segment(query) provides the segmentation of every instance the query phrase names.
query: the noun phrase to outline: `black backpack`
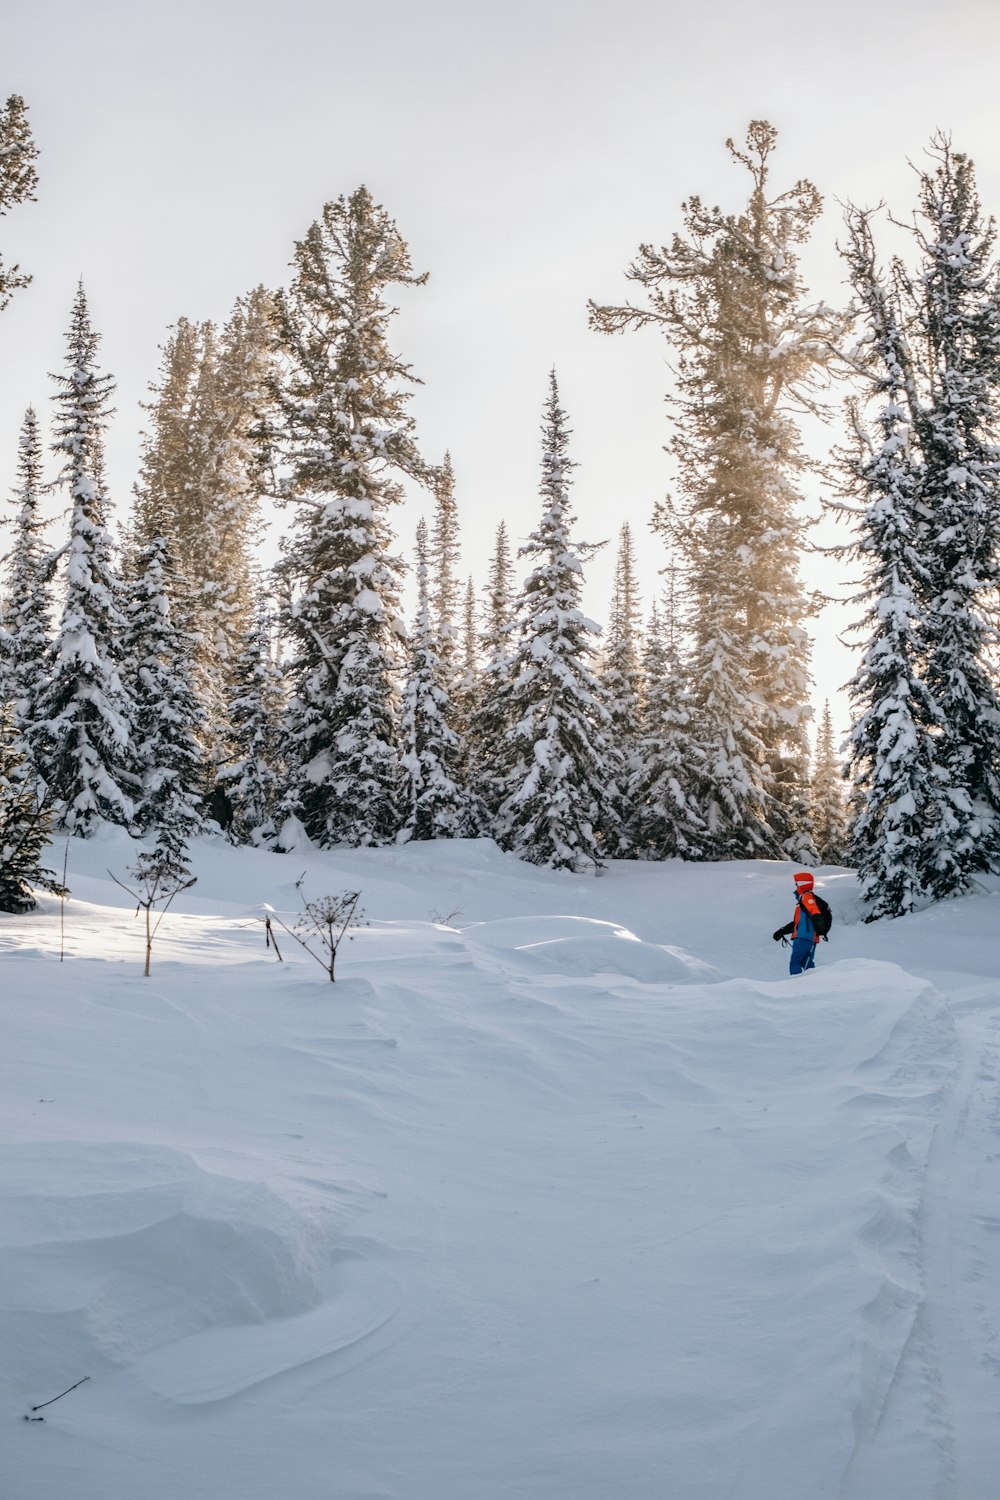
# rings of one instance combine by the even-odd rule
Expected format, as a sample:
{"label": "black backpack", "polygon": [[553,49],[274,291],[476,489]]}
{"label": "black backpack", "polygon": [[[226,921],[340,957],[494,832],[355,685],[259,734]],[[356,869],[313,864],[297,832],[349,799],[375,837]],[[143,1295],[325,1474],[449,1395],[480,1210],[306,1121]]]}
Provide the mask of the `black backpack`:
{"label": "black backpack", "polygon": [[832,926],[832,913],[828,903],[818,893],[813,892],[814,898],[819,908],[818,914],[811,918],[814,930],[818,938],[828,938],[829,933]]}

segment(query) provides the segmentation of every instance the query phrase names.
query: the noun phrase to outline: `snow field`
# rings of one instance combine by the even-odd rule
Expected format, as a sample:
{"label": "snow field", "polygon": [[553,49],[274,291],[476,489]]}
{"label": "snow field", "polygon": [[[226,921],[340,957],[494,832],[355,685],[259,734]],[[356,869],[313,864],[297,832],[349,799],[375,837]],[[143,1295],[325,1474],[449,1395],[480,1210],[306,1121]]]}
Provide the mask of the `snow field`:
{"label": "snow field", "polygon": [[[722,1500],[987,1500],[1000,1451],[993,1414],[1000,1387],[1000,1296],[995,1289],[996,1189],[1000,1189],[998,984],[987,975],[995,899],[988,895],[878,928],[850,925],[851,877],[820,876],[839,922],[815,972],[793,982],[770,932],[792,907],[786,866],[615,866],[599,880],[559,876],[516,863],[485,842],[280,858],[203,840],[194,855],[199,884],[165,921],[144,981],[139,926],[105,869],[122,869],[129,842],[111,831],[71,849],[65,963],[59,964],[59,905],[0,923],[3,1029],[0,1102],[0,1387],[11,1430],[0,1464],[0,1490],[14,1500],[282,1500],[507,1500]],[[306,893],[359,887],[370,921],[341,952],[336,986],[280,931],[283,964],[267,951],[253,908],[264,900],[291,917],[300,873]],[[28,1425],[22,1414],[87,1375],[91,1378]]]}

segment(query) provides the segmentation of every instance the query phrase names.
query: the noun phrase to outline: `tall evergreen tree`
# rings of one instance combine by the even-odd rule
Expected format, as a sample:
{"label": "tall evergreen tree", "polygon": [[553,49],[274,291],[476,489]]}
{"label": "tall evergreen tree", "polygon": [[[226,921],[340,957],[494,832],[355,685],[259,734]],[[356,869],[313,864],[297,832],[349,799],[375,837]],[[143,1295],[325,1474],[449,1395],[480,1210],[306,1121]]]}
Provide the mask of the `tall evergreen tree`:
{"label": "tall evergreen tree", "polygon": [[[854,451],[845,462],[854,493],[862,502],[858,548],[867,559],[868,663],[877,652],[890,656],[886,670],[856,678],[853,768],[857,777],[855,842],[873,917],[966,890],[976,870],[1000,870],[1000,699],[989,659],[996,632],[991,615],[1000,582],[1000,277],[993,255],[993,228],[981,216],[972,163],[939,135],[932,143],[933,167],[920,174],[920,209],[913,228],[920,262],[914,275],[897,255],[885,274],[877,264],[871,213],[849,210],[847,259],[866,333],[858,365],[876,412],[853,408]],[[887,868],[900,901],[894,906],[882,893]]]}
{"label": "tall evergreen tree", "polygon": [[75,299],[68,337],[68,374],[57,375],[55,450],[65,462],[59,479],[68,492],[71,507],[70,536],[65,552],[65,597],[60,624],[49,653],[46,684],[38,705],[39,729],[38,763],[64,827],[85,837],[93,834],[101,818],[128,826],[132,818],[134,777],[130,743],[133,710],[117,669],[125,621],[119,604],[120,582],[114,570],[108,523],[109,504],[104,479],[103,434],[112,413],[113,378],[97,368],[98,335],[93,330],[82,284]]}
{"label": "tall evergreen tree", "polygon": [[684,206],[685,234],[675,234],[670,247],[643,245],[628,275],[648,294],[645,306],[591,306],[592,325],[604,333],[659,325],[677,350],[677,389],[670,399],[679,420],[671,448],[678,462],[682,503],[671,517],[670,536],[684,551],[693,595],[694,675],[700,737],[708,752],[702,798],[707,835],[703,852],[708,858],[780,854],[795,846],[808,778],[808,641],[801,622],[810,610],[797,570],[802,538],[794,480],[805,463],[793,412],[816,409],[816,378],[828,361],[840,323],[825,307],[807,304],[796,255],[821,210],[821,196],[806,180],[773,197],[768,194],[769,161],[777,133],[763,120],[749,126],[745,153],[728,141],[729,154],[750,173],[752,191],[742,214],[724,214],[693,196]]}
{"label": "tall evergreen tree", "polygon": [[517,590],[516,573],[505,521],[501,520],[496,528],[493,553],[487,583],[484,591],[485,603],[480,643],[483,656],[488,659],[497,652],[505,653],[516,618]]}
{"label": "tall evergreen tree", "polygon": [[493,820],[505,794],[505,773],[507,769],[507,734],[514,713],[510,695],[514,682],[514,644],[516,640],[516,578],[505,521],[498,524],[489,575],[484,589],[483,628],[475,632],[475,600],[471,578],[466,596],[465,658],[467,663],[463,691],[465,738],[462,761],[477,833],[493,835]]}
{"label": "tall evergreen tree", "polygon": [[150,387],[151,399],[143,404],[150,430],[143,435],[139,478],[135,486],[133,540],[136,547],[146,546],[157,534],[177,532],[180,514],[192,503],[192,495],[197,487],[192,438],[195,395],[203,353],[205,328],[179,317],[161,350],[160,376]]}
{"label": "tall evergreen tree", "polygon": [[913,405],[912,376],[898,304],[877,267],[869,214],[853,212],[848,219],[849,240],[845,252],[867,334],[860,363],[875,411],[870,419],[860,401],[849,403],[854,446],[843,456],[849,483],[860,504],[853,554],[863,566],[866,646],[850,688],[854,717],[850,735],[853,825],[852,852],[866,901],[868,920],[905,913],[925,904],[939,878],[959,879],[952,848],[958,825],[947,789],[936,772],[935,756],[944,726],[924,674],[920,601],[929,581],[919,497],[920,465],[907,416]]}
{"label": "tall evergreen tree", "polygon": [[399,474],[430,485],[436,476],[419,455],[407,406],[412,374],[388,346],[389,288],[422,285],[427,277],[413,275],[408,249],[385,211],[364,187],[328,205],[295,250],[293,282],[276,300],[279,334],[288,376],[274,391],[280,414],[276,441],[285,466],[282,495],[299,507],[299,524],[287,543],[281,569],[287,592],[283,623],[294,647],[293,692],[285,734],[290,766],[286,811],[318,845],[371,845],[393,840],[402,822],[396,679],[402,633],[399,599],[400,561],[391,553],[390,509],[401,497]]}
{"label": "tall evergreen tree", "polygon": [[10,704],[0,704],[0,912],[25,912],[36,908],[33,887],[59,893],[62,889],[53,873],[40,864],[51,833],[51,813],[35,777],[26,763]]}
{"label": "tall evergreen tree", "polygon": [[773,821],[774,808],[766,773],[766,749],[755,690],[753,667],[746,653],[745,603],[741,576],[732,570],[731,539],[725,528],[706,526],[680,530],[688,551],[687,583],[695,600],[690,658],[690,732],[698,752],[692,764],[700,833],[693,854],[707,860],[778,856],[782,853]]}
{"label": "tall evergreen tree", "polygon": [[639,735],[628,790],[628,836],[636,854],[651,859],[697,858],[705,845],[705,823],[697,805],[696,788],[702,781],[702,751],[694,734],[694,702],[682,649],[676,569],[672,564],[662,602],[651,608],[643,658],[643,698],[639,718]]}
{"label": "tall evergreen tree", "polygon": [[460,627],[454,654],[455,684],[451,694],[454,712],[454,725],[461,741],[460,762],[462,779],[468,786],[471,761],[471,723],[477,707],[480,682],[478,645],[478,622],[475,583],[470,575],[462,592]]}
{"label": "tall evergreen tree", "polygon": [[654,604],[647,627],[643,663],[644,694],[638,721],[639,734],[628,789],[629,841],[637,856],[644,858],[697,857],[703,849],[705,830],[693,790],[699,782],[701,752],[692,732],[694,705],[681,650],[674,569],[670,570],[670,588],[665,592],[661,607]]}
{"label": "tall evergreen tree", "polygon": [[266,403],[273,362],[273,303],[271,294],[260,288],[240,299],[220,334],[213,323],[194,325],[180,318],[164,348],[160,377],[147,408],[151,425],[144,444],[141,476],[136,488],[136,541],[141,547],[163,530],[173,536],[177,557],[176,579],[171,582],[173,612],[196,636],[195,681],[205,714],[205,782],[214,781],[214,770],[227,753],[226,710],[235,660],[248,630],[253,606],[252,555],[258,532],[262,480],[255,437]]}
{"label": "tall evergreen tree", "polygon": [[505,521],[498,524],[487,584],[478,654],[473,636],[473,657],[480,655],[482,666],[472,681],[465,754],[467,780],[483,809],[483,831],[493,831],[492,822],[504,797],[507,754],[507,735],[513,719],[512,695],[516,638],[516,577]]}
{"label": "tall evergreen tree", "polygon": [[410,662],[403,707],[403,747],[402,766],[406,781],[407,814],[403,832],[411,840],[464,837],[469,827],[466,797],[459,785],[456,772],[461,742],[450,723],[451,707],[441,655],[437,646],[437,628],[431,616],[428,582],[428,541],[426,523],[421,519],[417,527],[416,550],[417,611],[410,647]]}
{"label": "tall evergreen tree", "polygon": [[[35,163],[39,154],[28,123],[26,102],[19,95],[11,95],[0,111],[0,216],[5,215],[12,206],[34,199],[38,179]],[[0,312],[7,306],[14,291],[30,284],[31,276],[20,271],[19,265],[5,266],[0,256]]]}
{"label": "tall evergreen tree", "polygon": [[848,832],[842,769],[837,753],[829,702],[826,701],[818,730],[812,784],[812,822],[817,852],[817,862],[829,865],[843,864],[847,858]]}
{"label": "tall evergreen tree", "polygon": [[239,842],[271,844],[277,835],[275,820],[284,784],[284,764],[280,749],[280,724],[285,709],[280,669],[275,661],[272,641],[273,622],[261,592],[253,623],[235,665],[233,695],[228,708],[233,757],[220,773],[220,781],[229,796],[233,811],[232,833]]}
{"label": "tall evergreen tree", "polygon": [[569,492],[572,464],[568,454],[570,436],[553,371],[542,431],[541,520],[518,555],[534,560],[519,601],[519,639],[514,659],[510,727],[504,744],[504,795],[496,820],[498,842],[530,863],[580,871],[594,871],[608,847],[615,850],[620,832],[610,721],[593,664],[595,628],[581,610],[582,560],[593,549],[572,540]]}
{"label": "tall evergreen tree", "polygon": [[455,478],[450,452],[446,454],[434,484],[435,514],[433,530],[429,546],[429,598],[433,627],[437,638],[441,669],[449,693],[453,693],[459,685],[462,673],[461,658],[460,585],[456,574],[460,553],[458,508],[455,498]]}
{"label": "tall evergreen tree", "polygon": [[[914,231],[921,261],[918,279],[904,284],[904,296],[916,314],[917,366],[926,383],[922,411],[915,412],[921,455],[920,500],[926,523],[923,638],[928,686],[940,710],[943,732],[936,749],[936,765],[951,790],[953,811],[960,824],[954,845],[962,889],[974,871],[1000,871],[1000,698],[987,653],[997,637],[990,616],[1000,589],[1000,277],[993,253],[996,231],[982,215],[972,162],[938,135],[930,148],[936,165],[920,175],[920,217]],[[955,889],[948,873],[934,883],[935,895],[948,895]]]}
{"label": "tall evergreen tree", "polygon": [[[224,726],[234,664],[247,633],[254,607],[253,549],[259,535],[262,480],[254,434],[266,410],[274,353],[273,296],[260,287],[240,300],[217,338],[206,339],[194,404],[196,468],[200,478],[194,504],[182,509],[178,519],[182,569],[191,586],[198,639],[196,674],[200,696],[211,721]],[[217,765],[226,753],[225,729],[209,737],[209,765]]]}
{"label": "tall evergreen tree", "polygon": [[467,579],[463,597],[461,641],[461,670],[462,682],[466,691],[471,690],[475,683],[478,669],[478,651],[476,595],[474,581],[471,574]]}
{"label": "tall evergreen tree", "polygon": [[155,536],[137,558],[137,576],[132,585],[124,647],[124,663],[133,705],[133,747],[139,778],[135,801],[135,823],[141,832],[155,831],[158,849],[169,854],[179,865],[184,863],[188,841],[205,827],[200,805],[200,746],[198,736],[202,713],[192,685],[193,643],[189,634],[172,619],[169,578],[174,563],[166,537]]}
{"label": "tall evergreen tree", "polygon": [[640,614],[635,549],[629,524],[625,523],[621,528],[605,647],[602,654],[601,675],[611,717],[613,732],[622,755],[627,758],[633,753],[638,732],[641,696],[640,641]]}
{"label": "tall evergreen tree", "polygon": [[12,497],[16,509],[13,544],[6,561],[6,586],[3,616],[3,696],[13,704],[18,735],[31,763],[39,750],[38,705],[44,682],[52,628],[52,583],[56,555],[45,545],[41,501],[44,488],[42,478],[42,445],[35,410],[27,409],[19,441],[17,484]]}

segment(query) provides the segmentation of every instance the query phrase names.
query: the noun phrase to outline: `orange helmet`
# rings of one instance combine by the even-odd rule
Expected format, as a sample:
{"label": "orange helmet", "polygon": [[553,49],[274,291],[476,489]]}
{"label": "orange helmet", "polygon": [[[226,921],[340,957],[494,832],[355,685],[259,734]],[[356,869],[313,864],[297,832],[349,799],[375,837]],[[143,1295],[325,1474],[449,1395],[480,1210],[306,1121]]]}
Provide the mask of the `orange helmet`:
{"label": "orange helmet", "polygon": [[814,884],[814,877],[808,872],[801,871],[795,873],[793,877],[797,892],[801,893],[807,891],[812,891]]}

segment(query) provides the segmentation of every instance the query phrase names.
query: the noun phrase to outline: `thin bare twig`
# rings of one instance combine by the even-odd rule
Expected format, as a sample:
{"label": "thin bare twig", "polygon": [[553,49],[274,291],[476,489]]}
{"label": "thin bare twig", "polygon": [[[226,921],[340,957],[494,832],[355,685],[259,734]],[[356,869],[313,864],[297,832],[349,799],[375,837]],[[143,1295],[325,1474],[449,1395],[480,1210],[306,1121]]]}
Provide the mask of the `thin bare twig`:
{"label": "thin bare twig", "polygon": [[71,1392],[90,1379],[89,1375],[84,1377],[66,1390],[50,1400],[31,1407],[30,1410],[34,1412],[38,1411],[60,1399],[65,1395]]}

